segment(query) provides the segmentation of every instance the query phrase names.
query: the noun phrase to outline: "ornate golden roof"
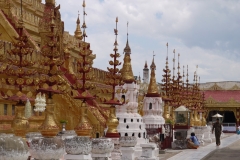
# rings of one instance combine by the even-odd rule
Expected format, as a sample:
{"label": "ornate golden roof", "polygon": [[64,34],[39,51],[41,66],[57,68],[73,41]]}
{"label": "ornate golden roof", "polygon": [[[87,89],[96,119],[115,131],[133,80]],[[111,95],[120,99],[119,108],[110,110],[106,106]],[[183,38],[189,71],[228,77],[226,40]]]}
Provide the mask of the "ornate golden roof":
{"label": "ornate golden roof", "polygon": [[157,86],[155,74],[156,66],[154,62],[154,57],[151,65],[151,73],[150,82],[148,87],[148,91],[146,97],[160,97],[160,94],[158,92],[158,88]]}

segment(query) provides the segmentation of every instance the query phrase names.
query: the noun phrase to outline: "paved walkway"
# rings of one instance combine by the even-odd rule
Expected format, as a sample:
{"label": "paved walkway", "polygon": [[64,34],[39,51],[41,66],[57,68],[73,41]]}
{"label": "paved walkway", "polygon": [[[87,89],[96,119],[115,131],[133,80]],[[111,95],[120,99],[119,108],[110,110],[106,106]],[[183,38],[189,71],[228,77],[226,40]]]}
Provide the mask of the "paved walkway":
{"label": "paved walkway", "polygon": [[[229,158],[226,158],[226,157],[230,157],[231,153],[239,152],[240,150],[240,135],[234,134],[234,135],[221,139],[221,145],[217,147],[215,143],[215,142],[205,146],[201,146],[197,149],[189,149],[183,150],[183,151],[168,159],[169,160],[218,160],[223,159],[225,160]],[[224,153],[225,154],[225,158],[223,157]],[[238,157],[238,160],[240,159],[239,155]],[[238,155],[233,155],[233,157],[236,156]],[[231,160],[232,160],[232,156],[231,155]]]}

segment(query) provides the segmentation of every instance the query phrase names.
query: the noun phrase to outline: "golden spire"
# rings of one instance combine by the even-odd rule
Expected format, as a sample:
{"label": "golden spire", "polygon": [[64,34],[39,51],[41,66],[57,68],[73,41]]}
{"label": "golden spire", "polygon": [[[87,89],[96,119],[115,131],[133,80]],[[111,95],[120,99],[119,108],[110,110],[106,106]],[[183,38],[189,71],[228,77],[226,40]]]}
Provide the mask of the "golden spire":
{"label": "golden spire", "polygon": [[77,24],[77,25],[76,29],[74,33],[75,33],[75,37],[78,39],[82,40],[83,39],[82,32],[80,28],[80,23],[79,14],[78,12],[78,17],[76,22]]}
{"label": "golden spire", "polygon": [[174,55],[173,62],[173,81],[175,77],[174,71],[175,73],[175,48],[173,51]]}
{"label": "golden spire", "polygon": [[[129,46],[128,39],[128,29],[127,32],[127,40],[126,47],[124,49],[124,54],[125,52],[123,67],[121,70],[122,78],[125,83],[133,83],[131,82],[135,81],[133,74],[131,63],[131,57],[130,59],[131,50]],[[128,27],[128,21],[127,23],[127,29]]]}
{"label": "golden spire", "polygon": [[183,77],[182,85],[184,88],[184,81],[185,75],[184,68],[185,66],[183,64],[183,74],[182,78]]}
{"label": "golden spire", "polygon": [[151,73],[150,82],[148,88],[148,93],[147,91],[146,97],[159,97],[160,95],[158,92],[158,88],[157,86],[155,74],[156,66],[154,62],[154,56],[155,56],[153,53],[153,60],[151,66]]}
{"label": "golden spire", "polygon": [[180,65],[179,61],[180,53],[178,53],[178,65],[177,69],[178,67],[178,72],[177,73],[179,79],[180,77]]}
{"label": "golden spire", "polygon": [[154,52],[153,50],[153,58],[151,66],[150,67],[152,71],[152,69],[156,70],[156,66],[154,60],[154,55],[155,57]]}
{"label": "golden spire", "polygon": [[23,23],[23,19],[22,8],[22,0],[21,0],[20,5],[21,5],[20,12],[21,12],[20,15],[21,13],[20,18],[18,21],[18,26],[16,27],[20,30],[18,32],[20,33],[18,34],[22,34],[19,36],[22,36]]}
{"label": "golden spire", "polygon": [[83,0],[83,5],[82,3],[83,9],[83,23],[82,27],[83,29],[83,33],[84,41],[85,41],[86,36],[87,38],[86,29],[87,27],[85,21],[85,17],[87,14],[85,11],[86,3],[85,5],[85,0]]}
{"label": "golden spire", "polygon": [[168,41],[166,44],[167,48],[167,52],[166,61],[166,69],[168,69]]}

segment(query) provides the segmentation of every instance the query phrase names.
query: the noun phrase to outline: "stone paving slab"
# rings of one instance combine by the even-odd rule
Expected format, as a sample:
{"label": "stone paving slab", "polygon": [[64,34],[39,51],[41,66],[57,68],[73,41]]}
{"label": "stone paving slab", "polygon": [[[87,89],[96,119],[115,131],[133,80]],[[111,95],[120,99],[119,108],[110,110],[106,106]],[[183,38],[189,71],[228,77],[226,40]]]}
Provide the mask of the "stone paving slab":
{"label": "stone paving slab", "polygon": [[228,160],[226,159],[233,160],[239,160],[240,158],[240,140],[237,141],[230,145],[226,147],[217,149],[213,151],[202,159],[203,160]]}
{"label": "stone paving slab", "polygon": [[[221,144],[220,146],[216,146],[215,142],[205,146],[201,146],[197,149],[187,149],[175,155],[170,158],[167,159],[170,160],[200,160],[204,159],[207,160],[208,156],[214,155],[214,153],[219,153],[219,157],[216,159],[210,159],[213,160],[219,160],[220,154],[225,151],[225,155],[227,151],[227,150],[225,147],[229,146],[233,144],[233,146],[228,151],[232,151],[229,153],[234,153],[234,149],[240,151],[240,135],[235,134],[233,135],[232,135],[223,139],[221,139]],[[234,145],[235,141],[236,143],[236,145]],[[221,151],[221,149],[223,149],[222,152]],[[240,159],[238,156],[238,160]],[[219,152],[216,151],[220,150]],[[230,154],[227,153],[229,156]],[[239,144],[238,142],[239,140]],[[217,157],[217,154],[216,155]]]}

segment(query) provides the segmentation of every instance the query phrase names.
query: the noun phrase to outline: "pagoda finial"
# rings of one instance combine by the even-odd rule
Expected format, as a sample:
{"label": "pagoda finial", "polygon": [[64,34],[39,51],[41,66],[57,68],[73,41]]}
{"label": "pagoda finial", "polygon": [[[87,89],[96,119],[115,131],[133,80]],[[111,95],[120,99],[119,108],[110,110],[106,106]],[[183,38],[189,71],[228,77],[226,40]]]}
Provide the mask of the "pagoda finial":
{"label": "pagoda finial", "polygon": [[123,67],[121,71],[121,72],[123,80],[126,83],[131,83],[135,80],[134,79],[131,63],[131,59],[130,54],[131,54],[131,50],[129,46],[128,39],[128,24],[129,24],[127,21],[127,40],[126,47],[124,49],[124,54],[125,52],[124,59]]}
{"label": "pagoda finial", "polygon": [[85,42],[85,38],[87,37],[86,30],[87,27],[85,21],[85,17],[87,14],[85,11],[85,9],[86,5],[85,0],[83,0],[83,5],[82,3],[83,9],[83,26],[82,24],[83,32],[83,38]]}
{"label": "pagoda finial", "polygon": [[166,44],[167,48],[167,52],[166,61],[166,70],[168,67],[168,41]]}
{"label": "pagoda finial", "polygon": [[158,88],[157,86],[155,74],[156,66],[154,62],[154,51],[153,53],[153,58],[152,63],[150,69],[151,67],[151,73],[150,82],[148,87],[148,91],[146,96],[149,97],[159,97],[160,95],[158,92]]}
{"label": "pagoda finial", "polygon": [[74,31],[75,35],[74,36],[78,39],[82,40],[83,39],[82,32],[80,26],[80,22],[79,15],[80,15],[78,10],[78,17],[76,23],[77,24],[75,32]]}
{"label": "pagoda finial", "polygon": [[200,77],[199,75],[199,80],[198,84],[200,85]]}
{"label": "pagoda finial", "polygon": [[23,20],[22,7],[22,0],[21,0],[20,4],[21,2],[20,6],[21,4],[20,13],[21,11],[20,19],[18,21],[18,27],[16,27],[20,30],[18,31],[19,33],[20,35],[21,33],[20,37],[22,34],[23,24]]}
{"label": "pagoda finial", "polygon": [[184,87],[184,79],[185,75],[184,68],[184,64],[183,67],[183,80],[182,83]]}
{"label": "pagoda finial", "polygon": [[173,51],[174,55],[173,62],[173,80],[175,77],[175,73],[174,75],[175,71],[175,48]]}
{"label": "pagoda finial", "polygon": [[124,53],[128,53],[131,54],[131,49],[129,45],[128,38],[128,26],[129,22],[127,22],[127,38],[126,47],[124,49]]}
{"label": "pagoda finial", "polygon": [[148,69],[147,61],[145,61],[144,69]]}
{"label": "pagoda finial", "polygon": [[115,46],[113,50],[114,51],[118,51],[118,47],[117,49],[118,44],[117,40],[118,30],[117,29],[118,17],[116,17],[116,22],[115,20],[116,24],[116,29],[114,29],[115,37],[116,35],[114,45]]}
{"label": "pagoda finial", "polygon": [[155,71],[156,70],[156,66],[154,61],[154,57],[155,55],[153,50],[153,58],[152,63],[150,67],[152,70],[152,67]]}
{"label": "pagoda finial", "polygon": [[180,60],[179,56],[180,58],[180,53],[178,53],[178,68],[177,66],[178,70],[178,74],[177,72],[178,76],[179,78],[180,76],[180,67],[179,58]]}

